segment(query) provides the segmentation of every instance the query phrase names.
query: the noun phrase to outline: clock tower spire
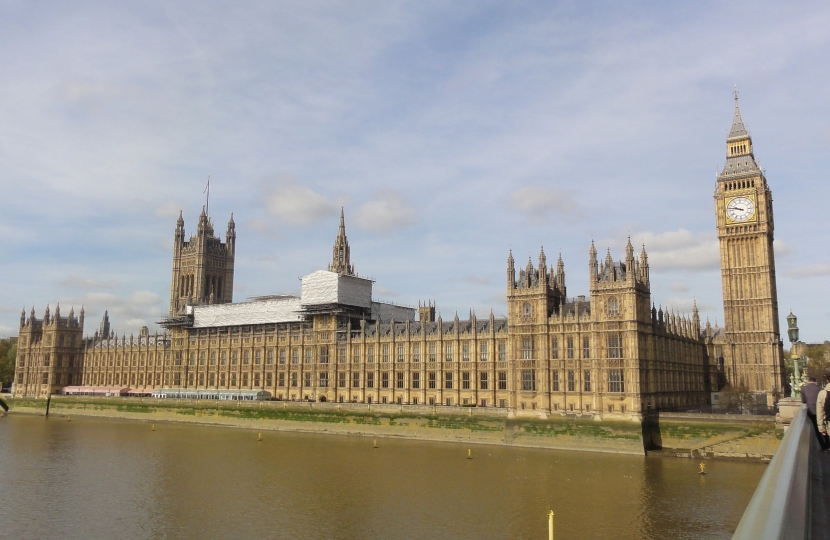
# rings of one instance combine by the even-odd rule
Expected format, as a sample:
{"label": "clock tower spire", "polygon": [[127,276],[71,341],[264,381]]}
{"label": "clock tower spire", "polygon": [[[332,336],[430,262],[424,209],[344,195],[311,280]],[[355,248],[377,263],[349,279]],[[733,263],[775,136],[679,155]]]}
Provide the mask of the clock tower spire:
{"label": "clock tower spire", "polygon": [[717,228],[720,248],[725,325],[724,364],[726,379],[733,386],[743,385],[751,391],[766,394],[769,406],[782,395],[784,381],[783,350],[780,338],[773,241],[774,226],[771,190],[767,184],[764,172],[755,161],[751,136],[741,117],[736,87],[733,121],[726,140],[726,163],[718,175],[714,196]]}

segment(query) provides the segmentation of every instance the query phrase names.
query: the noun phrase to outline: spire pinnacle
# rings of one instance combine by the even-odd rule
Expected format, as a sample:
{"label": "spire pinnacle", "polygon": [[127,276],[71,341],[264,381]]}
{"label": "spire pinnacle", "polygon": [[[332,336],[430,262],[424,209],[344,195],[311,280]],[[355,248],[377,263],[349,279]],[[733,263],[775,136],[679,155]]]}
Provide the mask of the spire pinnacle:
{"label": "spire pinnacle", "polygon": [[333,253],[332,262],[329,267],[330,271],[348,275],[354,275],[354,269],[350,262],[350,249],[347,238],[345,228],[344,209],[341,205],[341,210],[338,234],[333,247]]}

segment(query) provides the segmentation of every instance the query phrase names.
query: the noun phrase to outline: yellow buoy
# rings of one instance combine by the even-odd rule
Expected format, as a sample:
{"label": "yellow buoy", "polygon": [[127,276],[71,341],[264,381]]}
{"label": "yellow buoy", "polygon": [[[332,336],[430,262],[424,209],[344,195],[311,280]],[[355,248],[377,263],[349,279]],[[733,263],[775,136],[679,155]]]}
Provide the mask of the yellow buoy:
{"label": "yellow buoy", "polygon": [[471,455],[471,449],[468,449],[468,454],[467,459],[473,459]]}
{"label": "yellow buoy", "polygon": [[258,433],[258,439],[257,439],[260,443],[262,440],[262,433]]}
{"label": "yellow buoy", "polygon": [[705,464],[701,462],[699,465],[700,469],[699,474],[703,475],[707,474],[705,471]]}
{"label": "yellow buoy", "polygon": [[378,447],[377,442],[378,441],[374,440],[373,447],[375,449],[379,448]]}
{"label": "yellow buoy", "polygon": [[552,510],[549,510],[548,516],[549,520],[549,540],[554,540],[554,514]]}

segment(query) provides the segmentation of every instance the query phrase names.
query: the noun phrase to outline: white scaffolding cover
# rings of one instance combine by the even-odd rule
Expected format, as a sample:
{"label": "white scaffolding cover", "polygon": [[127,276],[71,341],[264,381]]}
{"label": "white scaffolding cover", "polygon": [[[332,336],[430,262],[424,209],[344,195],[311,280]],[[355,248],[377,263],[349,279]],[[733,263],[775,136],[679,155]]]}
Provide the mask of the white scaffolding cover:
{"label": "white scaffolding cover", "polygon": [[372,281],[367,279],[323,270],[319,270],[301,278],[302,285],[301,300],[301,306],[309,306],[335,304],[340,304],[365,308],[371,308]]}
{"label": "white scaffolding cover", "polygon": [[282,297],[258,300],[247,302],[198,306],[193,306],[194,328],[248,325],[290,322],[298,322],[303,320],[301,312],[300,298],[292,296],[284,296]]}

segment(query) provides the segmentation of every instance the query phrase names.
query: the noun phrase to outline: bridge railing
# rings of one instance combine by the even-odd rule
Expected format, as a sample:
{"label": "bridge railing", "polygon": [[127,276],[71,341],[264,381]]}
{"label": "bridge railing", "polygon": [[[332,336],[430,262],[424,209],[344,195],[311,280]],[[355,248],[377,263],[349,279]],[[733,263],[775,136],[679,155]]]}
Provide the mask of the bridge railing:
{"label": "bridge railing", "polygon": [[810,530],[811,508],[810,480],[811,458],[817,459],[820,448],[813,432],[813,428],[806,412],[806,406],[802,406],[793,419],[760,482],[733,536],[733,540],[771,540],[808,538],[806,533]]}

